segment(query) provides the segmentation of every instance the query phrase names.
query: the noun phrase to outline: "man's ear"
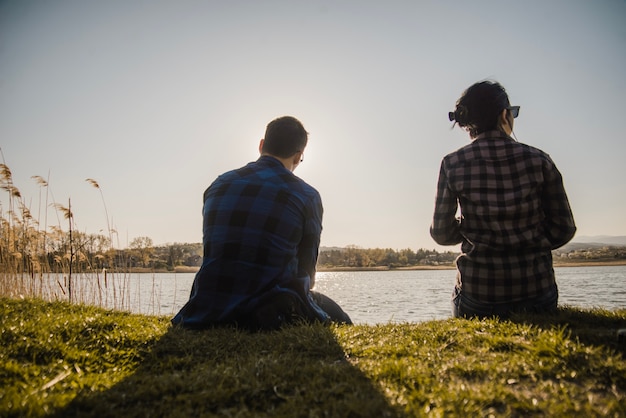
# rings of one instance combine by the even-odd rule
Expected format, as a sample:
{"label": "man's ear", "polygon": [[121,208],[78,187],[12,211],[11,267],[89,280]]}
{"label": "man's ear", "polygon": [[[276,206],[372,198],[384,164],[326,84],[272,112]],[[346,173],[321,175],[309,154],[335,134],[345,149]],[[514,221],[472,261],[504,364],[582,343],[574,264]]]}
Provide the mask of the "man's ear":
{"label": "man's ear", "polygon": [[264,139],[261,139],[259,143],[259,153],[262,154],[262,151],[264,143]]}
{"label": "man's ear", "polygon": [[303,153],[302,151],[295,153],[292,159],[293,165],[296,166],[301,162]]}

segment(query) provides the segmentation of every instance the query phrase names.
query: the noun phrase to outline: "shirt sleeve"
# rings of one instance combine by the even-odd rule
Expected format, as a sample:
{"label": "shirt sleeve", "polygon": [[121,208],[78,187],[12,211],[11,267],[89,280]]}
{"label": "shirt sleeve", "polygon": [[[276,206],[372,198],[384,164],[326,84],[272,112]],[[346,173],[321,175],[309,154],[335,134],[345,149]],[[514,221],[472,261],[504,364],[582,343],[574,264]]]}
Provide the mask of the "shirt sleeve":
{"label": "shirt sleeve", "polygon": [[322,226],[323,208],[320,195],[316,193],[307,206],[302,239],[298,248],[298,276],[307,275],[310,279],[310,288],[313,288],[315,281],[316,266],[319,252],[319,248],[321,237]]}
{"label": "shirt sleeve", "polygon": [[439,245],[454,245],[462,242],[462,236],[460,230],[460,222],[456,219],[457,205],[457,198],[449,186],[448,179],[445,168],[445,159],[441,164],[435,201],[435,207],[433,219],[430,229],[431,236]]}
{"label": "shirt sleeve", "polygon": [[544,224],[544,228],[546,236],[552,245],[552,249],[556,249],[564,245],[572,239],[576,231],[576,227],[570,205],[563,184],[562,175],[550,159],[544,174],[545,181],[542,196],[545,217]]}

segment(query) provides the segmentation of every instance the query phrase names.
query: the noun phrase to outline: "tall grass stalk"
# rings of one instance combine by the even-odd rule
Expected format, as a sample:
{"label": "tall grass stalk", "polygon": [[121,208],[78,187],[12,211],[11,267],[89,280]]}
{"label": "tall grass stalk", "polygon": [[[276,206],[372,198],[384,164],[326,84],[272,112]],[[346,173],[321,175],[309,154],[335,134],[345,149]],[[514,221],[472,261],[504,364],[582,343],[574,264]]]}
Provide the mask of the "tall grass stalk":
{"label": "tall grass stalk", "polygon": [[[34,216],[25,199],[13,180],[13,175],[0,149],[2,160],[0,167],[0,189],[6,193],[0,197],[0,297],[35,297],[53,301],[65,300],[78,303],[86,303],[119,309],[131,309],[130,275],[125,252],[116,250],[113,238],[117,233],[112,227],[101,186],[93,179],[86,179],[88,183],[99,191],[105,213],[107,229],[106,236],[90,234],[76,230],[71,199],[67,199],[67,206],[56,202],[50,186],[50,172],[45,180],[41,175],[31,177],[39,187],[39,197]],[[48,214],[50,208],[57,216],[57,225],[48,225]]]}

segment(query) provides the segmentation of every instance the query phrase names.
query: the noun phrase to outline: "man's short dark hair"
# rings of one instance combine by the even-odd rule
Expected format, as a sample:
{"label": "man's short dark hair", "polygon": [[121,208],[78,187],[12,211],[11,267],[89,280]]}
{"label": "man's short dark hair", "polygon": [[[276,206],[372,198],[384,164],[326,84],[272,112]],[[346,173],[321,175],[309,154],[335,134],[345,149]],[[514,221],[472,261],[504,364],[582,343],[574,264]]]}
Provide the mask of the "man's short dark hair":
{"label": "man's short dark hair", "polygon": [[263,145],[262,152],[271,155],[282,158],[286,158],[290,157],[296,153],[304,151],[308,140],[308,133],[304,128],[301,122],[295,118],[290,116],[283,116],[272,121],[267,125]]}

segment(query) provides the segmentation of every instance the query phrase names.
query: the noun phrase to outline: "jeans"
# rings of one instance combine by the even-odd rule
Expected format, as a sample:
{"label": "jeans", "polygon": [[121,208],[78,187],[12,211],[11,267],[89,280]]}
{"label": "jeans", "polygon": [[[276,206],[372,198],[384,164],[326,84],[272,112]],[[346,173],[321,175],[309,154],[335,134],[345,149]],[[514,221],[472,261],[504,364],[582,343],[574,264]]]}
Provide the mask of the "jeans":
{"label": "jeans", "polygon": [[492,317],[508,318],[512,313],[547,313],[556,311],[558,299],[558,290],[556,289],[534,298],[515,302],[491,303],[493,304],[478,301],[466,295],[459,289],[455,287],[452,297],[452,312],[454,317],[477,317],[479,318]]}
{"label": "jeans", "polygon": [[329,297],[323,294],[314,291],[310,291],[311,295],[316,303],[321,309],[327,313],[331,321],[344,324],[353,324],[348,314],[344,312],[342,308],[333,300]]}
{"label": "jeans", "polygon": [[[276,330],[286,325],[296,323],[300,321],[313,322],[322,320],[310,305],[303,301],[301,297],[295,295],[291,292],[284,291],[269,295],[250,313],[241,317],[236,321],[240,327],[255,330]],[[315,303],[318,309],[324,310],[326,320],[343,324],[352,324],[350,317],[343,311],[339,305],[330,298],[320,293],[316,292],[310,291],[311,303]]]}

